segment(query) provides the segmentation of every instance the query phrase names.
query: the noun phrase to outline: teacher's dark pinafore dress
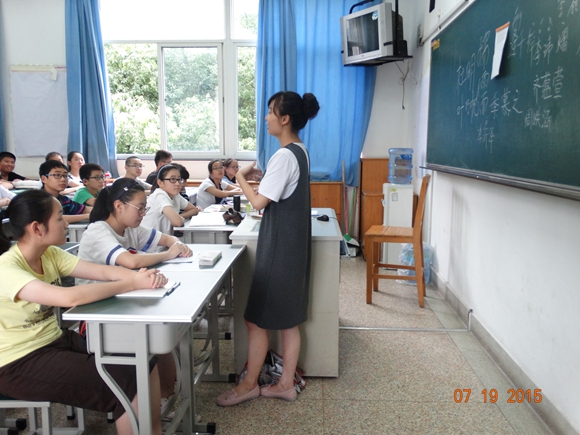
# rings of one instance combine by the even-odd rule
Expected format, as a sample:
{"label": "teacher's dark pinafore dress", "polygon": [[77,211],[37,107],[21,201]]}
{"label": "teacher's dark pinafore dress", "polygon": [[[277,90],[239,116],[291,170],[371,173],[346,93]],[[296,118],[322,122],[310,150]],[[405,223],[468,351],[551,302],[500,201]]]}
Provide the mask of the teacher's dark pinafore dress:
{"label": "teacher's dark pinafore dress", "polygon": [[292,328],[306,321],[307,317],[311,251],[311,211],[309,166],[306,154],[300,146],[292,143],[286,146],[297,158],[300,171],[299,181],[294,191],[289,197],[278,202],[270,202],[264,212],[259,231],[255,267],[251,289],[244,315],[245,319],[264,329],[279,330]]}

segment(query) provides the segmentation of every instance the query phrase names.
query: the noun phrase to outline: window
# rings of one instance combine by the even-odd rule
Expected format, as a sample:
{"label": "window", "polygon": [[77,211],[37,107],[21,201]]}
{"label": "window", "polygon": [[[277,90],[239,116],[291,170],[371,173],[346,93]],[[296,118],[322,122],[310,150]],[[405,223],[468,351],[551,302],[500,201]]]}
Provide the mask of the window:
{"label": "window", "polygon": [[118,154],[151,154],[160,149],[166,149],[179,158],[213,158],[218,157],[254,158],[256,149],[255,70],[258,0],[224,0],[211,2],[196,0],[101,0],[101,18],[106,58],[114,112]]}

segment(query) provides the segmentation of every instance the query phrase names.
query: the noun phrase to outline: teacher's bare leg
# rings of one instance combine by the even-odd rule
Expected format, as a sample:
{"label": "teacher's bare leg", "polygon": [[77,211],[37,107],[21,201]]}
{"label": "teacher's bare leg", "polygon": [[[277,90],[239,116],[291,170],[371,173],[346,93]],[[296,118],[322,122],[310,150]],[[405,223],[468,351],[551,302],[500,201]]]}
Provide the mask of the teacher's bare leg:
{"label": "teacher's bare leg", "polygon": [[259,327],[255,324],[247,321],[245,321],[248,331],[248,352],[247,371],[242,381],[235,389],[238,396],[244,395],[254,389],[258,384],[258,378],[262,368],[268,349],[269,344],[268,339],[268,331]]}
{"label": "teacher's bare leg", "polygon": [[277,384],[270,387],[270,390],[274,392],[282,392],[294,388],[294,379],[300,351],[301,341],[299,327],[298,326],[281,331],[283,366],[282,376]]}

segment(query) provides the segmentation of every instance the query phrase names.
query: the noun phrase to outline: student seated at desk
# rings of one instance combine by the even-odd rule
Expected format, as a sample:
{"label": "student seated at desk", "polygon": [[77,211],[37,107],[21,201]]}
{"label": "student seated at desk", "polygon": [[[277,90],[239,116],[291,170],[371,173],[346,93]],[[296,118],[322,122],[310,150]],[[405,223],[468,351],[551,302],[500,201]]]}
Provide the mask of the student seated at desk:
{"label": "student seated at desk", "polygon": [[192,204],[179,194],[185,181],[181,176],[181,170],[176,166],[171,164],[163,167],[159,170],[157,179],[151,194],[147,200],[149,210],[143,219],[143,225],[150,228],[153,228],[166,234],[173,234],[173,227],[182,227],[186,219],[191,217],[197,215],[200,209]]}
{"label": "student seated at desk", "polygon": [[16,196],[15,194],[4,187],[0,185],[0,207],[4,207],[8,206],[12,198]]}
{"label": "student seated at desk", "polygon": [[[64,157],[58,152],[54,151],[46,154],[45,159],[45,161],[54,160],[58,161],[64,164]],[[63,191],[59,193],[63,195],[68,195],[73,194],[79,189],[83,186],[68,186],[68,184],[67,183],[67,188],[63,190]],[[39,189],[42,189],[42,184],[43,184],[41,180],[39,180]]]}
{"label": "student seated at desk", "polygon": [[146,182],[139,179],[143,171],[144,166],[141,161],[137,156],[131,156],[126,159],[125,164],[125,170],[126,172],[124,177],[134,180],[140,184],[148,194],[151,188],[151,184]]}
{"label": "student seated at desk", "polygon": [[[20,218],[12,223],[12,230],[17,243],[10,248],[10,242],[0,232],[0,265],[3,275],[0,287],[0,394],[22,400],[48,401],[103,412],[113,412],[118,434],[133,434],[130,420],[123,406],[98,373],[94,355],[87,352],[86,341],[76,333],[59,327],[53,307],[76,306],[93,302],[135,289],[156,288],[166,284],[167,279],[154,269],[135,272],[128,269],[89,263],[56,247],[66,241],[67,224],[62,215],[62,206],[54,197],[42,190],[31,190],[20,194],[9,204],[10,213]],[[109,365],[107,370],[132,402],[133,407],[137,411],[137,382],[135,368],[127,365]],[[152,421],[155,435],[162,434],[160,413],[161,388],[158,368],[154,358],[150,365],[150,393]],[[71,287],[61,287],[61,276],[68,276],[108,282]]]}
{"label": "student seated at desk", "polygon": [[[191,257],[192,252],[187,245],[181,243],[177,238],[141,225],[143,217],[147,211],[145,191],[136,181],[124,178],[120,178],[114,182],[112,186],[104,188],[99,194],[90,218],[91,223],[83,234],[78,253],[80,259],[106,265],[116,265],[131,269],[145,267],[178,257]],[[158,246],[169,247],[165,252],[155,252]],[[78,280],[78,284],[86,281]]]}
{"label": "student seated at desk", "polygon": [[0,153],[0,186],[1,186],[7,189],[14,189],[14,182],[18,182],[20,180],[25,180],[26,178],[14,172],[13,171],[15,166],[16,156],[9,152],[4,151]]}
{"label": "student seated at desk", "polygon": [[225,198],[236,195],[242,195],[242,190],[238,187],[227,183],[223,181],[224,173],[224,167],[221,160],[216,159],[210,161],[208,165],[209,177],[203,181],[199,187],[197,195],[197,205],[203,209],[204,209],[214,204],[220,204]]}
{"label": "student seated at desk", "polygon": [[67,154],[68,174],[68,187],[82,187],[83,185],[82,180],[80,176],[80,169],[85,163],[84,157],[80,152],[76,151],[72,151]]}
{"label": "student seated at desk", "polygon": [[151,172],[147,177],[145,181],[151,185],[155,184],[155,180],[157,176],[158,171],[164,166],[172,163],[172,159],[173,157],[171,153],[167,151],[163,150],[158,150],[155,155],[154,160],[156,167],[155,171]]}
{"label": "student seated at desk", "polygon": [[104,189],[105,181],[104,170],[100,165],[88,163],[82,166],[80,170],[80,175],[83,182],[84,186],[78,190],[73,197],[73,201],[89,206],[94,206],[96,198],[100,190]]}
{"label": "student seated at desk", "polygon": [[92,208],[76,202],[64,195],[60,194],[66,187],[68,178],[68,174],[65,165],[58,161],[54,160],[50,160],[40,164],[39,171],[40,178],[43,184],[43,190],[44,190],[59,200],[63,208],[64,219],[69,223],[76,223],[89,218],[89,214]]}
{"label": "student seated at desk", "polygon": [[239,170],[239,163],[237,160],[230,158],[223,160],[224,171],[224,175],[223,179],[226,183],[234,185],[239,188],[239,185],[236,179],[236,175]]}

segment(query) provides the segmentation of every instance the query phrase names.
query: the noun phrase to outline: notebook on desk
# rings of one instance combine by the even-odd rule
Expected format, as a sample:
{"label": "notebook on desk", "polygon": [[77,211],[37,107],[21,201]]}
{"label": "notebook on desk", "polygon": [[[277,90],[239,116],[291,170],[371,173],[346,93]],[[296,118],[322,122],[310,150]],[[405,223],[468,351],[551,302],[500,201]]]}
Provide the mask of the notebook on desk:
{"label": "notebook on desk", "polygon": [[123,298],[162,298],[171,294],[176,288],[180,286],[180,282],[176,282],[170,281],[163,287],[155,289],[147,289],[135,290],[120,294],[116,295],[116,297]]}

